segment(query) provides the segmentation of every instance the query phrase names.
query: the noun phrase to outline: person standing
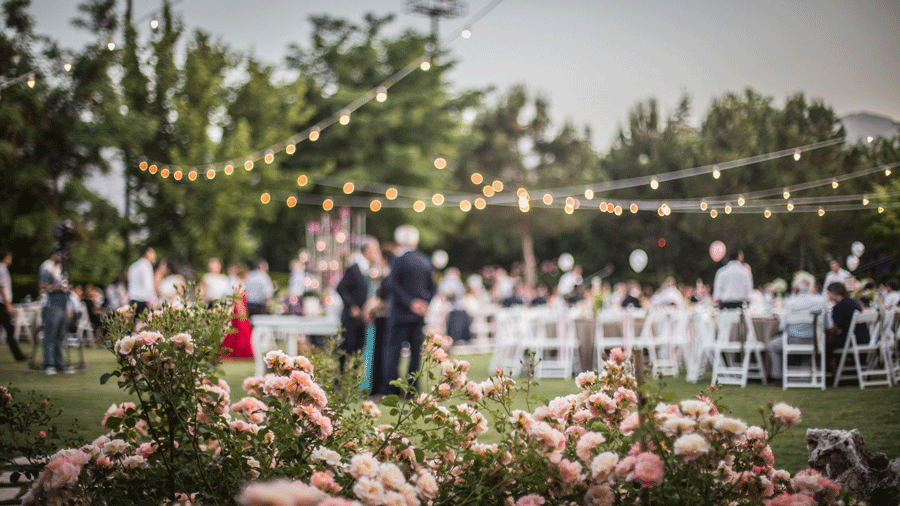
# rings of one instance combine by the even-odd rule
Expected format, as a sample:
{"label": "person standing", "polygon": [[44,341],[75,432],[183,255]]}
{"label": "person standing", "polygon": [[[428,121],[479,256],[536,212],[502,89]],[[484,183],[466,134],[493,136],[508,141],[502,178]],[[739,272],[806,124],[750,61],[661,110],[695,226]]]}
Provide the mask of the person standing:
{"label": "person standing", "polygon": [[840,264],[837,260],[833,259],[830,262],[830,269],[825,278],[823,285],[822,286],[826,291],[831,284],[836,283],[846,284],[846,280],[852,275],[846,270],[841,268]]}
{"label": "person standing", "polygon": [[222,265],[220,260],[214,257],[209,259],[207,267],[208,271],[202,276],[201,283],[201,295],[202,299],[207,305],[212,306],[216,301],[223,300],[233,293],[232,287],[228,277],[222,273]]}
{"label": "person standing", "polygon": [[713,290],[713,297],[720,309],[730,309],[741,308],[749,301],[753,288],[752,272],[741,262],[742,252],[734,251],[729,256],[729,262],[717,271],[714,281]]}
{"label": "person standing", "polygon": [[244,283],[247,302],[247,309],[250,316],[258,314],[268,314],[267,304],[274,295],[274,285],[268,273],[269,267],[266,260],[261,259],[257,261],[257,268],[248,274]]}
{"label": "person standing", "polygon": [[407,374],[411,386],[416,386],[413,376],[419,369],[421,352],[424,338],[423,333],[424,319],[430,302],[436,291],[433,275],[433,267],[427,255],[417,250],[419,235],[417,228],[404,224],[395,231],[395,239],[399,246],[398,255],[391,264],[387,284],[389,305],[387,321],[386,340],[384,344],[382,369],[385,388],[388,394],[397,394],[398,390],[391,382],[399,377],[399,362],[403,343],[408,342],[410,346],[410,358]]}
{"label": "person standing", "polygon": [[128,294],[130,301],[129,305],[134,307],[134,314],[135,318],[148,311],[156,304],[157,298],[157,292],[153,264],[156,260],[155,250],[148,246],[143,251],[142,256],[129,267],[128,274]]}
{"label": "person standing", "polygon": [[54,252],[49,259],[42,263],[39,272],[39,280],[40,290],[47,296],[42,311],[43,341],[43,361],[46,375],[52,375],[58,372],[73,373],[74,369],[66,367],[62,355],[62,346],[65,335],[68,317],[68,306],[69,300],[67,280],[62,268],[60,252]]}
{"label": "person standing", "polygon": [[21,351],[16,340],[11,318],[11,311],[13,307],[12,285],[11,278],[8,268],[12,261],[12,254],[7,248],[0,248],[0,323],[6,331],[6,339],[14,358],[18,362],[24,361],[28,358]]}
{"label": "person standing", "polygon": [[[342,340],[338,348],[341,354],[339,358],[340,370],[343,373],[347,355],[363,349],[366,343],[367,327],[369,316],[365,311],[367,301],[374,295],[375,289],[371,279],[371,268],[380,254],[380,246],[376,239],[368,237],[364,239],[362,251],[355,255],[354,263],[347,267],[342,278],[335,289],[343,302],[341,314]],[[371,357],[363,357],[367,373],[371,365]]]}

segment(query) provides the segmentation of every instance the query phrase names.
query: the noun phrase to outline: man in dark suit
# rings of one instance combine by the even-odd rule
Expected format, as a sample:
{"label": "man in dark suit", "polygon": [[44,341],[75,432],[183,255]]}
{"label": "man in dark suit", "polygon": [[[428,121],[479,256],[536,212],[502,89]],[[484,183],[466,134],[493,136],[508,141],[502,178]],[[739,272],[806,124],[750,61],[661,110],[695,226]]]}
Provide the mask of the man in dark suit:
{"label": "man in dark suit", "polygon": [[398,394],[398,389],[389,383],[399,377],[398,367],[403,343],[408,342],[410,346],[410,358],[408,370],[410,385],[415,386],[411,376],[419,370],[423,338],[424,317],[430,302],[436,291],[436,286],[433,279],[433,267],[428,257],[417,249],[419,235],[417,229],[408,225],[398,227],[395,233],[395,239],[399,247],[397,255],[392,261],[386,285],[388,292],[388,310],[386,336],[382,356],[383,381],[388,394]]}
{"label": "man in dark suit", "polygon": [[365,344],[366,327],[368,318],[363,309],[370,296],[374,294],[370,273],[372,265],[380,254],[380,249],[378,241],[368,236],[364,241],[361,253],[357,255],[354,262],[346,270],[336,289],[343,303],[341,318],[342,335],[343,339],[338,348],[342,353],[339,359],[341,372],[343,373],[346,356],[362,349]]}
{"label": "man in dark suit", "polygon": [[[854,311],[863,311],[861,305],[849,295],[844,284],[840,282],[835,282],[826,287],[828,297],[834,304],[832,311],[832,318],[834,326],[826,342],[826,356],[833,359],[833,353],[843,350],[847,336]],[[855,333],[858,344],[868,344],[870,339],[869,329],[866,324],[861,323],[856,326]]]}

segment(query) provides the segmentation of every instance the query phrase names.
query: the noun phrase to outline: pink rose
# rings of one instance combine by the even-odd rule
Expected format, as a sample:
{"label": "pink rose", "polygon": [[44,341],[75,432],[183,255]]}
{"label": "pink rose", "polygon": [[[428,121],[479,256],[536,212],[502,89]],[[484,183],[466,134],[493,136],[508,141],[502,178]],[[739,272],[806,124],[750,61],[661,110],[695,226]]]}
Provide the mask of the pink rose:
{"label": "pink rose", "polygon": [[646,452],[638,455],[635,463],[634,474],[635,478],[640,482],[643,487],[653,487],[661,485],[664,477],[664,472],[662,459],[657,454]]}

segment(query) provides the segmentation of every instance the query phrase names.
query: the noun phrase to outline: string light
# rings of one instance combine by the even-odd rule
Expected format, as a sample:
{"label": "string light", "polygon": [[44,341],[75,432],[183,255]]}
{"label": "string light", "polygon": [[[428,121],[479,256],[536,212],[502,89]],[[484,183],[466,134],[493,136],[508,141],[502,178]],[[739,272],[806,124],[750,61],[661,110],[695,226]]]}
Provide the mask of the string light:
{"label": "string light", "polygon": [[870,135],[866,137],[867,142],[869,143],[873,142],[874,138],[874,137]]}
{"label": "string light", "polygon": [[769,209],[765,209],[764,214],[765,218],[770,218],[772,214],[772,213]]}
{"label": "string light", "polygon": [[486,202],[482,197],[481,199],[480,197],[475,199],[474,203],[474,207],[479,210],[483,210],[486,206]]}
{"label": "string light", "polygon": [[355,190],[355,186],[352,182],[348,182],[343,185],[342,189],[344,193],[349,195],[350,194]]}
{"label": "string light", "polygon": [[732,207],[728,204],[725,205],[724,210],[726,214],[730,214],[732,211]]}
{"label": "string light", "polygon": [[245,170],[249,171],[253,169],[254,168],[254,164],[252,160],[247,160],[246,162],[245,160],[244,166]]}
{"label": "string light", "polygon": [[462,30],[461,35],[464,39],[468,39],[470,38],[472,34],[470,29],[467,28],[467,29]]}
{"label": "string light", "polygon": [[380,200],[376,199],[375,199],[370,202],[370,203],[369,207],[372,212],[376,212],[380,210],[382,208],[382,204]]}
{"label": "string light", "polygon": [[148,167],[148,165],[146,161],[142,161],[139,165],[139,169],[142,171],[146,171]]}
{"label": "string light", "polygon": [[631,210],[632,214],[636,214],[638,212],[639,208],[637,204],[633,203],[630,206],[630,212]]}
{"label": "string light", "polygon": [[575,206],[575,200],[574,198],[570,196],[565,199],[565,205],[568,206]]}
{"label": "string light", "polygon": [[574,213],[574,209],[573,206],[566,205],[564,209],[565,213],[570,215]]}
{"label": "string light", "polygon": [[524,188],[518,188],[516,192],[517,197],[521,199],[524,198],[528,198],[528,191]]}
{"label": "string light", "polygon": [[27,86],[30,88],[34,88],[36,82],[34,74],[29,74],[27,80]]}
{"label": "string light", "polygon": [[483,181],[484,180],[482,175],[481,174],[476,172],[471,175],[471,180],[473,184],[480,185]]}
{"label": "string light", "polygon": [[795,150],[793,156],[793,157],[795,161],[799,161],[801,157],[801,153],[800,150]]}
{"label": "string light", "polygon": [[585,198],[588,200],[589,200],[593,199],[594,195],[593,189],[587,188],[584,193]]}
{"label": "string light", "polygon": [[650,187],[655,190],[658,189],[659,185],[659,182],[656,177],[652,178],[650,183]]}
{"label": "string light", "polygon": [[445,200],[444,196],[442,194],[438,193],[432,196],[432,202],[435,206],[439,206],[443,204]]}
{"label": "string light", "polygon": [[700,209],[704,211],[706,211],[708,207],[708,205],[705,201],[701,201],[700,205]]}
{"label": "string light", "polygon": [[614,210],[614,212],[617,216],[621,216],[623,210],[621,206],[617,205]]}
{"label": "string light", "polygon": [[392,200],[396,199],[398,195],[398,191],[397,189],[392,187],[386,190],[385,195],[388,200]]}
{"label": "string light", "polygon": [[344,113],[340,116],[339,121],[340,125],[347,125],[350,121],[350,114],[348,113]]}
{"label": "string light", "polygon": [[890,176],[891,174],[891,170],[890,168],[886,168],[885,171],[884,170],[886,176]]}
{"label": "string light", "polygon": [[289,208],[294,208],[297,204],[297,199],[295,196],[291,196],[287,199],[286,203]]}
{"label": "string light", "polygon": [[447,165],[447,161],[443,158],[439,157],[434,160],[434,167],[440,170],[444,169]]}
{"label": "string light", "polygon": [[387,93],[385,88],[383,87],[379,87],[376,96],[376,100],[379,102],[385,102],[387,99]]}
{"label": "string light", "polygon": [[487,197],[491,197],[495,194],[494,188],[490,185],[485,185],[482,190],[483,194]]}
{"label": "string light", "polygon": [[271,197],[269,193],[265,192],[261,194],[260,200],[262,204],[267,204],[271,201]]}
{"label": "string light", "polygon": [[719,166],[714,166],[714,169],[712,173],[714,179],[719,179],[721,175],[721,173],[718,167]]}
{"label": "string light", "polygon": [[197,172],[192,170],[188,174],[188,178],[190,181],[194,181],[196,180],[198,176]]}
{"label": "string light", "polygon": [[818,215],[821,217],[822,216],[824,216],[825,212],[824,208],[822,207],[820,207],[818,211]]}
{"label": "string light", "polygon": [[604,201],[599,205],[599,208],[601,212],[607,212],[608,208],[608,204]]}
{"label": "string light", "polygon": [[332,210],[334,206],[334,202],[330,199],[326,199],[322,204],[323,210],[327,211],[331,211]]}
{"label": "string light", "polygon": [[168,168],[163,168],[160,172],[160,176],[163,178],[168,178],[170,172]]}
{"label": "string light", "polygon": [[553,196],[548,193],[543,196],[542,201],[545,205],[550,206],[553,202]]}
{"label": "string light", "polygon": [[183,175],[182,171],[180,170],[176,170],[173,175],[173,177],[176,181],[180,181],[182,179]]}
{"label": "string light", "polygon": [[110,51],[114,51],[116,47],[116,45],[113,40],[109,40],[107,46],[108,50]]}
{"label": "string light", "polygon": [[158,169],[156,165],[150,165],[149,169],[148,167],[148,172],[151,174],[156,174]]}
{"label": "string light", "polygon": [[317,141],[318,140],[320,135],[320,131],[317,129],[312,129],[308,135],[309,140],[313,142]]}
{"label": "string light", "polygon": [[884,211],[884,207],[879,206],[878,211],[878,213],[883,213]]}
{"label": "string light", "polygon": [[787,190],[789,189],[784,189],[783,193],[782,195],[785,200],[789,198],[790,196],[790,192]]}
{"label": "string light", "polygon": [[869,204],[869,199],[865,197],[862,200],[862,204],[865,206]]}
{"label": "string light", "polygon": [[424,202],[422,200],[418,200],[414,202],[413,208],[415,211],[420,213],[424,211],[426,206]]}
{"label": "string light", "polygon": [[291,155],[293,155],[296,151],[296,145],[293,143],[291,143],[286,146],[285,150],[286,154]]}
{"label": "string light", "polygon": [[309,179],[308,176],[304,175],[300,175],[297,179],[297,184],[299,187],[303,187],[309,183]]}
{"label": "string light", "polygon": [[833,189],[837,189],[839,185],[838,181],[835,179],[833,179],[831,185]]}
{"label": "string light", "polygon": [[428,71],[431,67],[431,65],[429,61],[425,60],[421,62],[420,66],[421,70],[426,71]]}
{"label": "string light", "polygon": [[152,20],[151,18],[150,25],[151,29],[156,30],[159,26],[159,21],[155,16]]}
{"label": "string light", "polygon": [[67,61],[63,64],[64,71],[66,72],[70,72],[72,68],[72,66],[71,62]]}
{"label": "string light", "polygon": [[271,164],[274,160],[274,154],[270,152],[265,154],[264,160],[266,164]]}
{"label": "string light", "polygon": [[225,174],[230,176],[233,173],[234,169],[233,165],[229,164],[225,166],[224,171]]}
{"label": "string light", "polygon": [[496,180],[494,181],[493,181],[491,186],[495,192],[501,192],[504,188],[502,181]]}
{"label": "string light", "polygon": [[786,207],[788,211],[793,211],[794,207],[795,207],[793,202],[791,201],[790,200],[786,206]]}
{"label": "string light", "polygon": [[738,205],[742,207],[744,206],[745,202],[745,200],[743,196],[740,196],[738,199]]}
{"label": "string light", "polygon": [[471,202],[467,200],[462,200],[459,205],[460,209],[464,212],[468,212],[471,210],[472,206]]}
{"label": "string light", "polygon": [[214,169],[209,169],[206,173],[206,177],[210,180],[211,180],[215,177],[216,173]]}
{"label": "string light", "polygon": [[718,214],[718,212],[714,209],[713,208],[710,212],[710,213],[711,218],[716,218]]}

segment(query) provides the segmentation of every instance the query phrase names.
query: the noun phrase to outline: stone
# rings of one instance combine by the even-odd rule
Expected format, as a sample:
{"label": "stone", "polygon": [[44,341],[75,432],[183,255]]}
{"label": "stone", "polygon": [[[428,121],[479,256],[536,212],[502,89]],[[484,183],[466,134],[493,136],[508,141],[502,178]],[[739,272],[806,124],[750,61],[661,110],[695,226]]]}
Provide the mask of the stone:
{"label": "stone", "polygon": [[819,429],[808,429],[806,435],[810,467],[836,483],[843,489],[853,492],[857,499],[873,506],[889,505],[897,506],[900,495],[900,458],[891,461],[882,453],[872,453],[867,449],[861,433],[855,429],[850,431]]}

